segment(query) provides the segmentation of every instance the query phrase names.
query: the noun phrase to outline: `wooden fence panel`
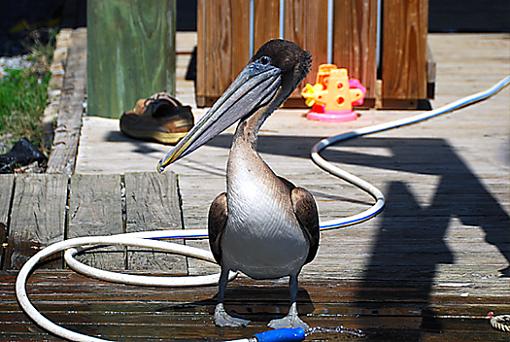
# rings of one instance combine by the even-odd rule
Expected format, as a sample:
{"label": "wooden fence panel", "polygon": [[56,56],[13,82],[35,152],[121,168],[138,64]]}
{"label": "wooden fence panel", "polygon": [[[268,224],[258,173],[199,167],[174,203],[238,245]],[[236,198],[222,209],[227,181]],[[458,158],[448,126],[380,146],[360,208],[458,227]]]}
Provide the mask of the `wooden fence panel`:
{"label": "wooden fence panel", "polygon": [[375,86],[377,75],[376,56],[377,34],[377,0],[335,0],[334,7],[334,26],[333,63],[340,67],[344,67],[348,69],[350,77],[359,79],[363,85],[367,88],[366,98],[372,99],[375,98]]}
{"label": "wooden fence panel", "polygon": [[327,63],[327,0],[317,0],[315,1],[306,1],[305,4],[305,31],[304,49],[310,52],[313,57],[311,71],[304,81],[310,83],[315,83],[316,75],[320,64]]}
{"label": "wooden fence panel", "polygon": [[[294,42],[312,54],[312,65],[309,73],[303,82],[294,90],[286,104],[289,107],[301,107],[305,104],[301,96],[301,90],[307,82],[314,85],[319,65],[327,62],[327,0],[318,0],[314,1],[298,0],[294,1],[288,0],[285,3],[285,15],[284,38]],[[317,20],[322,17],[325,20]]]}
{"label": "wooden fence panel", "polygon": [[258,49],[267,41],[272,39],[279,38],[279,0],[256,0],[254,4],[254,49],[253,53],[255,54]]}
{"label": "wooden fence panel", "polygon": [[[398,103],[401,108],[415,108],[419,100],[433,96],[433,91],[427,94],[427,40],[428,0],[395,0],[383,2],[383,8],[378,9],[378,0],[334,0],[333,49],[333,63],[348,68],[351,77],[358,78],[367,89],[366,106],[370,107],[374,105],[376,98],[383,99],[382,106],[389,108]],[[249,0],[228,0],[207,2],[203,0],[199,2],[198,40],[197,106],[211,105],[223,92],[248,60],[249,30]],[[284,106],[291,107],[304,107],[304,102],[300,95],[300,91],[306,82],[314,84],[319,65],[327,62],[327,0],[284,0],[284,38],[295,42],[313,55],[313,61],[310,73],[291,95]],[[254,4],[254,50],[267,40],[279,36],[280,2],[276,0],[257,0]],[[382,15],[381,42],[381,71],[377,70],[376,58],[377,42],[377,14]],[[383,90],[375,91],[379,71]]]}
{"label": "wooden fence panel", "polygon": [[197,56],[196,60],[197,66],[197,70],[195,86],[195,99],[198,107],[206,106],[205,100],[207,88],[206,59],[206,28],[207,16],[206,7],[207,5],[206,0],[198,0],[197,7]]}
{"label": "wooden fence panel", "polygon": [[[306,11],[307,7],[306,6],[307,0],[285,0],[285,15],[284,38],[294,42],[301,47],[305,47],[306,35]],[[302,81],[298,87],[294,90],[286,104],[292,107],[297,106],[302,103],[301,96],[301,90],[307,82]],[[310,70],[311,75],[313,72],[313,80],[316,76],[316,72]],[[315,59],[315,56],[311,57]]]}
{"label": "wooden fence panel", "polygon": [[250,58],[249,53],[249,35],[249,1],[243,0],[231,0],[231,8],[233,20],[232,35],[232,54],[235,56],[232,61],[231,65],[232,81],[245,66]]}
{"label": "wooden fence panel", "polygon": [[196,97],[198,106],[204,106],[211,105],[217,97],[222,94],[249,59],[249,1],[238,0],[222,1],[210,1],[200,0],[198,4],[198,18],[197,75]]}
{"label": "wooden fence panel", "polygon": [[428,0],[394,0],[383,2],[382,37],[382,78],[383,82],[382,86],[383,106],[387,108],[396,106],[391,103],[403,102],[407,108],[410,101],[415,103],[417,99],[423,99],[427,97],[427,59]]}

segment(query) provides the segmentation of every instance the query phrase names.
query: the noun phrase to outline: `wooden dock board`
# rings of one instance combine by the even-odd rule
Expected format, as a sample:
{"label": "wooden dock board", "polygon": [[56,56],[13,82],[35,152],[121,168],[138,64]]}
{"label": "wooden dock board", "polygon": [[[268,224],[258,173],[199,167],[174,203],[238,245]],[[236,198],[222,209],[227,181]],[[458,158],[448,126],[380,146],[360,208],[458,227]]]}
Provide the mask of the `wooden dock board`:
{"label": "wooden dock board", "polygon": [[8,231],[9,221],[9,217],[11,206],[11,202],[14,183],[14,179],[13,175],[1,175],[0,178],[0,269],[4,268],[3,267],[4,255],[7,244]]}
{"label": "wooden dock board", "polygon": [[[183,229],[182,222],[179,197],[177,187],[176,175],[171,172],[161,175],[155,173],[127,173],[124,177],[126,205],[126,233],[133,232],[163,229]],[[128,248],[127,270],[149,271],[160,273],[170,273],[185,274],[187,270],[185,257],[171,255],[149,251],[144,251],[134,248]],[[172,241],[181,243],[183,241]]]}
{"label": "wooden dock board", "polygon": [[86,91],[86,75],[87,55],[86,32],[85,28],[72,31],[71,38],[73,42],[69,49],[69,54],[66,64],[66,73],[63,82],[63,87],[59,102],[60,107],[57,114],[57,124],[55,131],[50,157],[48,161],[47,173],[53,173],[71,175],[74,171],[75,166],[82,119],[83,108]]}
{"label": "wooden dock board", "polygon": [[[121,197],[121,188],[120,175],[74,175],[71,180],[70,197],[68,218],[69,222],[67,233],[68,238],[83,236],[119,234],[125,232],[122,216]],[[104,269],[125,269],[126,264],[125,251],[125,247],[106,247],[96,249],[86,252],[83,259],[87,264]]]}
{"label": "wooden dock board", "polygon": [[[67,196],[68,177],[64,175],[20,175],[15,178],[15,190],[12,200],[12,208],[10,221],[8,241],[8,246],[6,250],[6,259],[4,263],[4,269],[18,269],[34,254],[42,247],[63,240],[65,228],[65,211]],[[60,268],[62,264],[58,256],[53,262],[47,263],[44,267],[55,268]]]}
{"label": "wooden dock board", "polygon": [[[237,280],[230,284],[226,294],[226,307],[230,312],[252,319],[252,325],[242,329],[225,329],[213,327],[212,318],[216,288],[212,286],[180,289],[145,288],[141,292],[139,287],[118,285],[97,281],[66,271],[50,272],[38,271],[33,275],[28,288],[34,301],[44,314],[57,322],[84,333],[99,334],[104,338],[130,340],[148,340],[169,339],[173,341],[200,341],[206,338],[221,340],[245,337],[264,330],[267,321],[287,311],[288,293],[285,282],[254,281],[247,279]],[[462,297],[449,287],[440,288],[430,293],[427,285],[418,281],[403,285],[398,283],[398,277],[392,282],[327,281],[307,280],[302,281],[298,297],[301,312],[312,326],[333,327],[341,324],[347,327],[363,329],[369,340],[384,341],[505,341],[507,335],[492,329],[485,318],[486,310],[510,311],[510,303],[502,301],[503,289],[494,293],[482,293],[475,297]],[[41,331],[20,312],[10,285],[14,279],[14,273],[9,273],[0,278],[0,289],[4,295],[3,303],[0,307],[0,329],[2,336],[15,340],[46,337],[53,340],[52,336],[33,334]],[[310,336],[309,341],[330,340],[354,340],[351,336],[343,334],[319,334]],[[59,278],[59,296],[55,299],[53,283]],[[433,304],[423,301],[423,295],[428,295]]]}

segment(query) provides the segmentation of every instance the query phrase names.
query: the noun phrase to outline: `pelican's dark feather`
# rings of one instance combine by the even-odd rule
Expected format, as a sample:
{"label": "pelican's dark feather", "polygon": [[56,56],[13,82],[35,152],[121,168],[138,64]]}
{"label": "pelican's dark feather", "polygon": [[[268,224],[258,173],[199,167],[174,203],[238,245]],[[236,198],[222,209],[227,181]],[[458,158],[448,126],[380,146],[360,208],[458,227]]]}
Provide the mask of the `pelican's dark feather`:
{"label": "pelican's dark feather", "polygon": [[282,177],[278,176],[279,179],[284,183],[291,193],[291,199],[294,212],[304,234],[309,243],[309,250],[306,262],[307,263],[311,262],[314,258],[318,250],[320,235],[320,230],[318,210],[315,200],[312,194],[304,188],[296,187],[293,183]]}
{"label": "pelican's dark feather", "polygon": [[314,259],[318,249],[319,243],[320,233],[319,218],[317,206],[312,194],[303,188],[297,187],[291,191],[291,198],[294,212],[302,230],[310,245],[307,258],[305,263],[309,263]]}
{"label": "pelican's dark feather", "polygon": [[221,265],[221,259],[222,255],[221,250],[221,238],[223,234],[227,220],[228,214],[226,193],[224,192],[217,196],[211,205],[209,212],[208,221],[208,235],[210,247],[213,255],[216,261]]}

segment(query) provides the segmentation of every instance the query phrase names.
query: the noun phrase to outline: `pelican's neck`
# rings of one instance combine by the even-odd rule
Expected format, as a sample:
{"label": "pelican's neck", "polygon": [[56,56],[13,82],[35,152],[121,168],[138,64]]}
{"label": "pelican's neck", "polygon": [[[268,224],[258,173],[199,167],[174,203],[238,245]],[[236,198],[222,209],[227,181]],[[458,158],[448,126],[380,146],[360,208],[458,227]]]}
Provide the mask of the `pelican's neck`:
{"label": "pelican's neck", "polygon": [[248,118],[241,120],[237,127],[233,140],[232,146],[229,155],[227,166],[227,188],[230,189],[235,180],[245,179],[246,172],[253,172],[253,177],[259,177],[272,172],[267,165],[258,154],[256,150],[257,136],[259,129],[266,119],[272,113],[266,108],[261,108]]}
{"label": "pelican's neck", "polygon": [[252,115],[249,117],[241,120],[238,125],[235,133],[233,139],[232,149],[242,148],[243,149],[249,149],[255,151],[257,142],[258,134],[260,128],[267,118],[271,115],[272,111],[266,107],[262,107]]}

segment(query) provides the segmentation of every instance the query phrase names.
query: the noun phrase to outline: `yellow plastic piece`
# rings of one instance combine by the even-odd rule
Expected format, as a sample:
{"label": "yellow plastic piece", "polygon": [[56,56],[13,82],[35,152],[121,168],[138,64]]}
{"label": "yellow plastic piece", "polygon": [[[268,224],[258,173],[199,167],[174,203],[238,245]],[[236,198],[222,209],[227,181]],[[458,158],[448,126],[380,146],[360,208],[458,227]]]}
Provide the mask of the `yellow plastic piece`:
{"label": "yellow plastic piece", "polygon": [[344,112],[352,111],[352,103],[364,96],[360,89],[350,89],[347,69],[343,68],[338,68],[333,64],[322,64],[319,67],[315,85],[306,84],[301,93],[305,100],[306,105],[310,107],[316,104],[325,106],[324,109],[328,111],[340,111]]}

